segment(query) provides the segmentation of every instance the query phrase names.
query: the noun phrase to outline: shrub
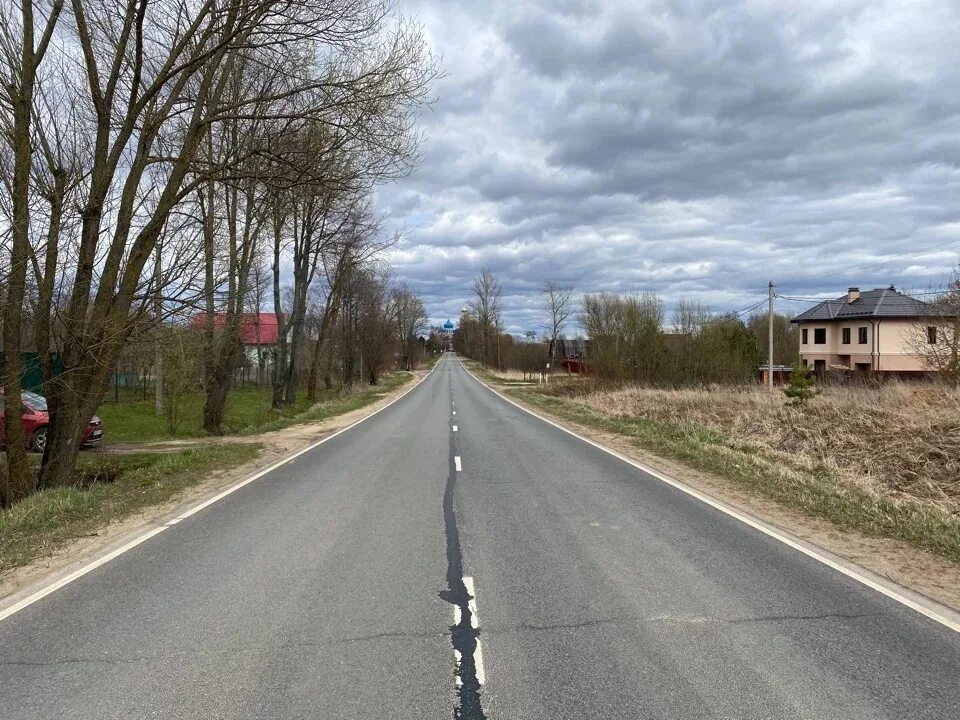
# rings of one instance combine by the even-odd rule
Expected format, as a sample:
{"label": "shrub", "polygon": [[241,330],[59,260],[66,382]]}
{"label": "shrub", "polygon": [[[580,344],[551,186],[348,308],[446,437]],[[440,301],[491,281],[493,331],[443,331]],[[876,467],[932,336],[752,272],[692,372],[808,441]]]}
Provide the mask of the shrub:
{"label": "shrub", "polygon": [[804,406],[815,394],[814,386],[815,382],[815,377],[809,367],[803,365],[798,363],[794,365],[791,373],[789,385],[783,391],[786,396],[790,399],[788,404],[799,407]]}

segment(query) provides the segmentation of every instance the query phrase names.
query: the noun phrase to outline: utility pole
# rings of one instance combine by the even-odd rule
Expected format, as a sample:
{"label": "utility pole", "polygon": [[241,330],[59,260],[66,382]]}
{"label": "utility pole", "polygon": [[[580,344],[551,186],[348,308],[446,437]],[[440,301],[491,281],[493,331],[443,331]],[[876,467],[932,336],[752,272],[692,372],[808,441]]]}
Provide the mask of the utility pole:
{"label": "utility pole", "polygon": [[774,349],[774,289],[775,287],[771,280],[768,284],[768,370],[767,377],[769,389],[772,391],[774,386],[773,375]]}

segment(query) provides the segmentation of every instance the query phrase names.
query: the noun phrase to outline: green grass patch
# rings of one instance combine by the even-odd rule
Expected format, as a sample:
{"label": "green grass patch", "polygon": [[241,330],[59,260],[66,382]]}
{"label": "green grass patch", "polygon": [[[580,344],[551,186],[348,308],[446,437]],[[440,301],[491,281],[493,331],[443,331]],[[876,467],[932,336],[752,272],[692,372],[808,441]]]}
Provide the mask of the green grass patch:
{"label": "green grass patch", "polygon": [[825,519],[844,529],[855,530],[871,536],[898,539],[960,563],[960,519],[930,503],[909,498],[891,498],[875,494],[841,481],[834,474],[822,469],[813,471],[729,439],[719,432],[690,423],[669,423],[636,416],[624,417],[605,414],[574,400],[550,395],[535,389],[511,389],[509,394],[550,415],[627,438],[644,450],[733,482],[741,487],[814,517]]}
{"label": "green grass patch", "polygon": [[366,385],[323,400],[298,412],[279,416],[274,415],[273,419],[258,425],[253,425],[239,429],[240,433],[254,433],[280,429],[302,423],[320,421],[356,410],[379,400],[407,382],[414,376],[410,372],[394,372],[382,377],[379,384],[375,386]]}
{"label": "green grass patch", "polygon": [[0,572],[24,565],[40,557],[47,556],[71,540],[95,533],[112,521],[123,519],[143,509],[172,499],[186,489],[200,482],[212,471],[232,468],[255,458],[259,452],[259,446],[252,444],[231,444],[189,449],[175,453],[135,454],[120,456],[82,454],[77,467],[78,486],[43,490],[30,496],[10,509],[0,511]]}
{"label": "green grass patch", "polygon": [[[231,391],[228,397],[224,428],[228,434],[246,434],[283,428],[293,424],[320,420],[358,408],[375,401],[410,379],[412,375],[406,372],[396,372],[385,375],[378,386],[365,386],[341,390],[322,390],[318,392],[317,401],[312,405],[303,393],[299,394],[297,402],[278,411],[271,408],[272,388],[252,385]],[[119,402],[104,402],[98,410],[98,415],[104,420],[105,442],[134,442],[167,440],[175,438],[202,437],[206,435],[201,425],[204,396],[198,392],[190,395],[184,399],[181,413],[182,419],[175,434],[171,434],[165,416],[156,416],[153,399],[145,400],[133,393],[127,395],[121,394]]]}

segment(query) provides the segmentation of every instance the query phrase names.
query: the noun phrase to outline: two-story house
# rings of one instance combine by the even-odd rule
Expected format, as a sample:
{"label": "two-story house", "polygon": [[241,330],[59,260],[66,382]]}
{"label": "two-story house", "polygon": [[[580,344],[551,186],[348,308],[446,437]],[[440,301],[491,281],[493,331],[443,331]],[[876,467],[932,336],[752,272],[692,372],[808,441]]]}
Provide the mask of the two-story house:
{"label": "two-story house", "polygon": [[931,371],[916,348],[919,343],[936,343],[944,340],[938,337],[937,323],[932,320],[940,314],[935,307],[899,292],[892,286],[861,292],[854,287],[841,297],[823,302],[792,319],[800,328],[800,357],[805,365],[819,371],[832,368],[900,375],[914,375]]}

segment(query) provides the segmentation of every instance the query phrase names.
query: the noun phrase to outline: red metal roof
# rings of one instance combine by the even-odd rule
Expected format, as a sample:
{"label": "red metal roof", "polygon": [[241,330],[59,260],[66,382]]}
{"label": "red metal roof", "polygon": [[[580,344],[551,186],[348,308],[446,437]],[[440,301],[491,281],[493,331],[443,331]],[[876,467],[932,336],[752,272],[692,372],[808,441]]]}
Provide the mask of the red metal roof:
{"label": "red metal roof", "polygon": [[[244,345],[272,345],[278,342],[278,325],[276,313],[244,313],[241,318],[241,337]],[[222,314],[215,314],[213,318],[215,330],[222,330],[226,323],[226,316]],[[192,319],[191,325],[196,328],[203,328],[206,323],[206,314],[199,314]]]}

